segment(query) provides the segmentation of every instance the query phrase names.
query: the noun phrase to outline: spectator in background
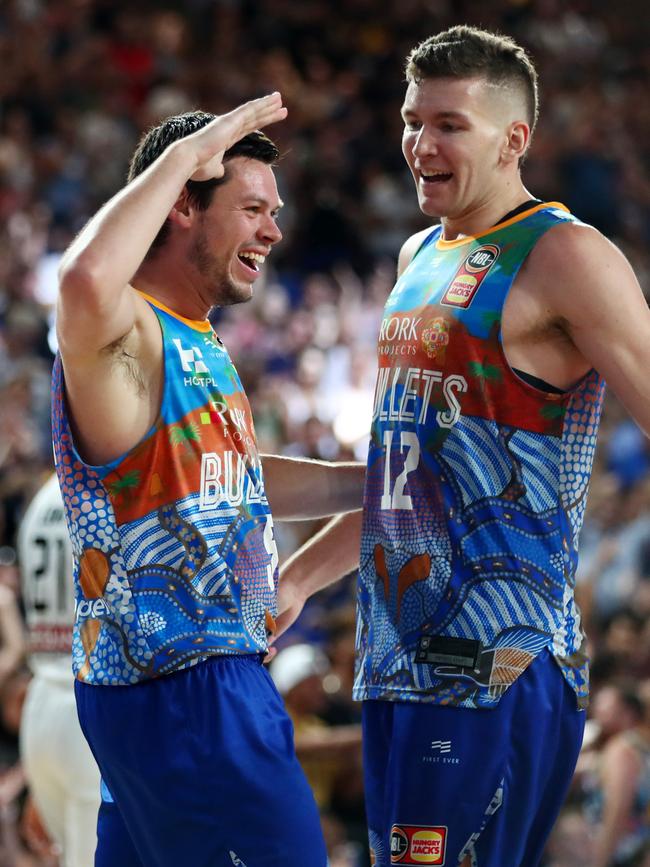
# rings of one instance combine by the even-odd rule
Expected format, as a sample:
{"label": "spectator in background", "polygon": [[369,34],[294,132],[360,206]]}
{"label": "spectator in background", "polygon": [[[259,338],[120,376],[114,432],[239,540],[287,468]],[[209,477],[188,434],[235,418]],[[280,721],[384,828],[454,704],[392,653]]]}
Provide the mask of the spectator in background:
{"label": "spectator in background", "polygon": [[[645,681],[637,691],[617,687],[605,687],[596,698],[595,716],[600,718],[604,736],[606,727],[609,734],[598,752],[597,759],[585,783],[587,798],[585,809],[592,831],[593,849],[590,863],[591,867],[639,867],[644,857],[650,854],[650,681]],[[605,701],[611,704],[606,715],[602,712]]]}
{"label": "spectator in background", "polygon": [[585,612],[587,625],[599,629],[622,609],[631,606],[639,587],[643,560],[643,553],[650,540],[650,479],[646,476],[641,478],[631,487],[621,488],[610,475],[610,484],[606,484],[604,500],[597,492],[598,505],[589,518],[597,523],[593,529],[588,527],[581,550],[581,562],[578,570],[577,581],[582,598],[587,603]]}
{"label": "spectator in background", "polygon": [[331,672],[330,663],[322,650],[307,644],[295,644],[282,649],[271,663],[270,672],[279,692],[283,697],[294,726],[296,752],[305,770],[319,806],[325,809],[329,807],[335,777],[344,769],[347,754],[359,752],[361,743],[361,729],[359,724],[330,725],[324,720],[327,715],[328,697],[323,684],[324,680]]}

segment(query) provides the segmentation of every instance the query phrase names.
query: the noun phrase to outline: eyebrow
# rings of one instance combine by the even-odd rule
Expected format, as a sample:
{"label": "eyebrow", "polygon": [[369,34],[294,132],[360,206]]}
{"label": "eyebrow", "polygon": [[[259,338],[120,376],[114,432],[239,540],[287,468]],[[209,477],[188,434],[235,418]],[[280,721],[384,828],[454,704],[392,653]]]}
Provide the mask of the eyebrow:
{"label": "eyebrow", "polygon": [[280,199],[278,200],[278,204],[272,208],[270,203],[267,199],[255,196],[251,196],[244,199],[245,202],[255,203],[255,204],[269,207],[273,211],[278,212],[282,207],[283,209],[285,203]]}
{"label": "eyebrow", "polygon": [[[437,119],[451,119],[468,121],[468,117],[464,113],[452,110],[438,111],[433,115]],[[403,107],[401,110],[402,117],[405,118],[408,116],[418,116],[418,112],[413,109]]]}

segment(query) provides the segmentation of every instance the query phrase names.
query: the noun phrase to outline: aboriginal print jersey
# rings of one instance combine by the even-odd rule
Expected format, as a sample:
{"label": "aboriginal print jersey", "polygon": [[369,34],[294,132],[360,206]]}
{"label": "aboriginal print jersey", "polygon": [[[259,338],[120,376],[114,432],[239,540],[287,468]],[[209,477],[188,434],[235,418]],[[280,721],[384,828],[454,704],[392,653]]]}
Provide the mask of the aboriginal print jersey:
{"label": "aboriginal print jersey", "polygon": [[90,684],[127,684],[162,675],[214,654],[263,653],[276,609],[277,555],[249,404],[230,356],[208,322],[187,321],[145,295],[158,318],[164,340],[164,389],[159,416],[151,431],[131,452],[102,467],[85,465],[74,448],[66,413],[61,359],[56,358],[53,376],[53,434],[56,466],[65,505],[75,560],[75,621],[73,637],[73,669],[78,678]]}
{"label": "aboriginal print jersey", "polygon": [[587,699],[588,677],[582,629],[573,594],[578,535],[581,526],[604,388],[601,378],[593,371],[568,393],[546,393],[526,383],[509,367],[502,347],[500,325],[505,298],[524,260],[541,235],[556,224],[574,219],[561,204],[551,203],[530,208],[479,236],[445,242],[434,229],[394,287],[386,305],[379,338],[379,363],[366,482],[361,557],[355,698],[409,700],[473,707],[491,707],[543,649],[549,647],[583,707]]}

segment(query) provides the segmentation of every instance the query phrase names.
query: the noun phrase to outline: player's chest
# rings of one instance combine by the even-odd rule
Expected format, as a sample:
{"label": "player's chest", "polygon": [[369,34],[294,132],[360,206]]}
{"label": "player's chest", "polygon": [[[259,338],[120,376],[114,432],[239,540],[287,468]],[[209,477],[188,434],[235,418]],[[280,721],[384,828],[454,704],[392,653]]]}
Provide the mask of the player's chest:
{"label": "player's chest", "polygon": [[499,329],[504,301],[515,274],[498,267],[501,251],[497,244],[477,244],[464,249],[451,251],[424,250],[405,271],[398,281],[385,307],[378,340],[380,363],[392,364],[392,359],[410,363],[418,360],[421,365],[431,362],[440,363],[454,346],[459,352],[466,343],[495,340]]}

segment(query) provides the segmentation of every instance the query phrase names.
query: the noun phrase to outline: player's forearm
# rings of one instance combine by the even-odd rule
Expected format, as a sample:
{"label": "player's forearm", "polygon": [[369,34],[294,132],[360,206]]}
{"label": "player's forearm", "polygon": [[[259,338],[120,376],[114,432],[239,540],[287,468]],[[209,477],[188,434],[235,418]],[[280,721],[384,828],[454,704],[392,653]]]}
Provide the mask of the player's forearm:
{"label": "player's forearm", "polygon": [[69,291],[75,295],[74,305],[94,305],[100,314],[103,306],[115,305],[119,293],[130,283],[187,181],[195,169],[197,162],[191,143],[180,141],[173,144],[146,170],[109,200],[87,224],[65,253],[60,268],[61,293]]}
{"label": "player's forearm", "polygon": [[365,475],[365,465],[360,463],[335,463],[270,455],[263,455],[263,463],[266,493],[275,519],[290,520],[310,519],[324,517],[359,509],[362,504]]}
{"label": "player's forearm", "polygon": [[302,598],[306,599],[353,571],[359,564],[362,512],[357,511],[335,517],[288,558],[280,569],[280,585],[290,585],[296,588]]}

